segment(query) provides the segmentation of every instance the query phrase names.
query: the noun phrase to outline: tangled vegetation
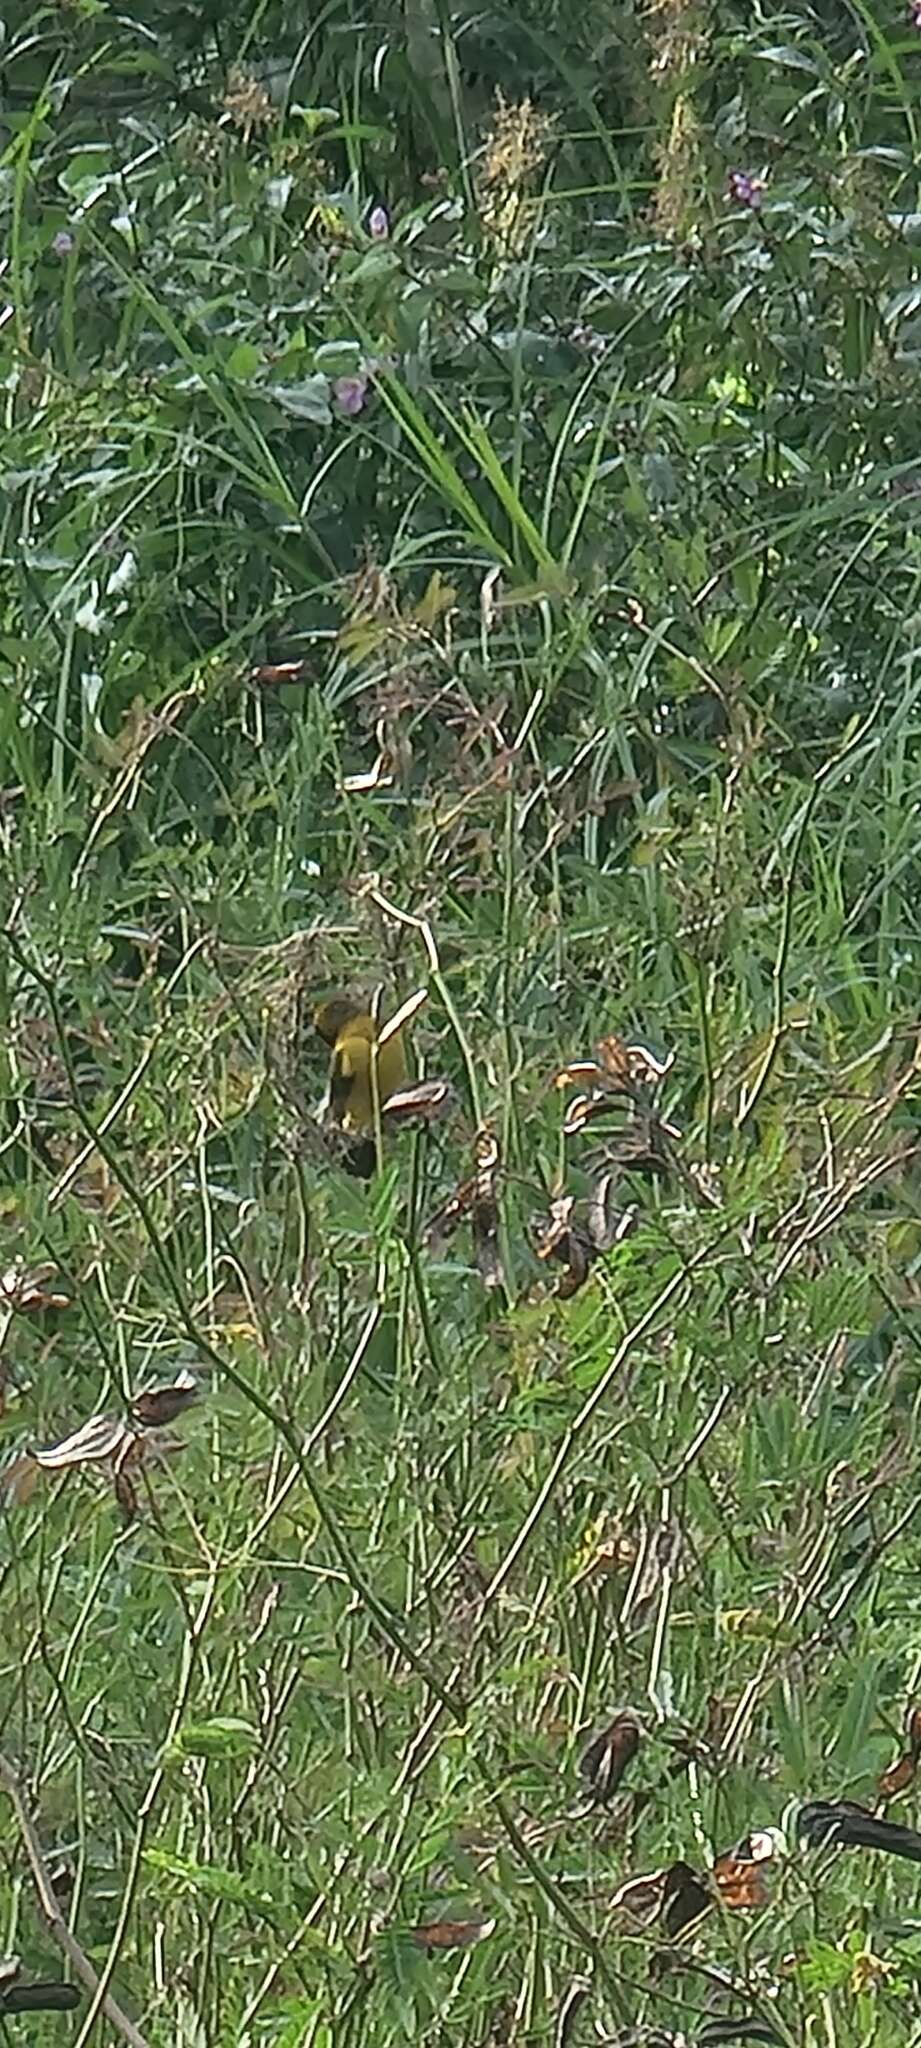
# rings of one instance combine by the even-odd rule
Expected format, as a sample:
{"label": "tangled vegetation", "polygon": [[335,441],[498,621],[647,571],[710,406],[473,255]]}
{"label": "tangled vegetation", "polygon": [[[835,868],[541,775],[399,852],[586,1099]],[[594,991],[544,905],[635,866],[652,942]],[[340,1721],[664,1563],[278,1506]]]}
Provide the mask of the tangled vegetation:
{"label": "tangled vegetation", "polygon": [[[921,486],[921,9],[889,0],[494,0],[326,0],[20,4],[1,41],[0,537],[0,1103],[0,2039],[163,2048],[589,2048],[748,2040],[902,2048],[921,2027],[919,1449]],[[311,1020],[342,989],[362,1015],[369,1090],[350,1132],[316,1110],[344,1040]]]}

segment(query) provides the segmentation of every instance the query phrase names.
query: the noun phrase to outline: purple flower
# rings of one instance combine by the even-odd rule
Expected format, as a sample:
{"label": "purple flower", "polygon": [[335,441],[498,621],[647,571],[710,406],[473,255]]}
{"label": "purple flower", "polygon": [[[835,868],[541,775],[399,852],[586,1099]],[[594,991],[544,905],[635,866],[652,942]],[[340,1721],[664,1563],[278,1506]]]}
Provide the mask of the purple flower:
{"label": "purple flower", "polygon": [[917,29],[921,30],[921,0],[910,0],[909,11],[909,21],[910,25]]}
{"label": "purple flower", "polygon": [[368,217],[367,227],[369,235],[375,239],[383,239],[389,236],[390,228],[390,219],[387,210],[382,204],[378,203],[372,208]]}
{"label": "purple flower", "polygon": [[333,394],[340,411],[347,416],[353,417],[360,413],[364,407],[369,380],[365,374],[359,373],[351,376],[343,376],[336,380],[333,386]]}
{"label": "purple flower", "polygon": [[[728,189],[729,197],[741,205],[753,210],[758,210],[761,206],[764,190],[764,182],[751,173],[739,170],[730,170],[728,177]],[[921,8],[921,0],[917,1]]]}
{"label": "purple flower", "polygon": [[60,230],[54,236],[51,245],[53,253],[62,258],[70,253],[74,245],[74,237],[66,230]]}

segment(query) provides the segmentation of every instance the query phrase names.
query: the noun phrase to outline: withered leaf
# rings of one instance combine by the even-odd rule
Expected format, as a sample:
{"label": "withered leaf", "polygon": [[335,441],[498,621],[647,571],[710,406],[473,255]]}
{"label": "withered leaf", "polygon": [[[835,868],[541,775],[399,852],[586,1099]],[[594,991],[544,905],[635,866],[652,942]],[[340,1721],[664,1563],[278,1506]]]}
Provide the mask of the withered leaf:
{"label": "withered leaf", "polygon": [[769,2023],[750,2014],[735,2018],[728,2016],[707,2022],[694,2037],[694,2048],[723,2048],[723,2044],[739,2041],[748,2041],[772,2044],[781,2042],[782,2037]]}
{"label": "withered leaf", "polygon": [[749,1832],[729,1853],[740,1861],[760,1863],[768,1862],[775,1857],[777,1851],[775,1834],[767,1829],[757,1829]]}
{"label": "withered leaf", "polygon": [[303,678],[307,664],[304,659],[275,664],[264,663],[254,666],[250,672],[250,680],[253,684],[267,686],[298,681]]}
{"label": "withered leaf", "polygon": [[583,1083],[589,1086],[600,1087],[604,1085],[604,1075],[595,1060],[573,1061],[557,1071],[552,1078],[552,1085],[558,1089]]}
{"label": "withered leaf", "polygon": [[906,1734],[910,1753],[915,1763],[921,1760],[921,1706],[911,1705],[906,1715]]}
{"label": "withered leaf", "polygon": [[478,1271],[485,1287],[491,1291],[501,1287],[503,1278],[498,1246],[497,1223],[480,1207],[475,1210],[471,1220],[474,1256]]}
{"label": "withered leaf", "polygon": [[498,1247],[498,1185],[499,1149],[494,1133],[487,1126],[477,1132],[474,1144],[475,1173],[459,1184],[439,1210],[430,1218],[424,1233],[425,1242],[432,1249],[449,1237],[463,1220],[469,1218],[475,1259],[485,1286],[491,1289],[500,1286],[503,1278]]}
{"label": "withered leaf", "polygon": [[568,1107],[562,1127],[563,1135],[568,1137],[576,1135],[597,1118],[610,1114],[611,1104],[605,1095],[599,1093],[587,1094],[583,1093],[574,1097]]}
{"label": "withered leaf", "polygon": [[28,1452],[23,1452],[10,1460],[0,1471],[0,1500],[5,1498],[13,1505],[19,1506],[27,1504],[34,1494],[38,1481],[40,1468],[34,1457]]}
{"label": "withered leaf", "polygon": [[76,1865],[65,1855],[60,1855],[49,1863],[47,1875],[52,1889],[59,1904],[68,1902],[76,1887],[77,1871]]}
{"label": "withered leaf", "polygon": [[703,1741],[714,1748],[718,1748],[730,1718],[729,1704],[717,1694],[709,1694],[707,1701],[707,1716],[703,1734]]}
{"label": "withered leaf", "polygon": [[484,1284],[490,1291],[502,1285],[502,1272],[498,1246],[498,1175],[500,1156],[498,1142],[494,1134],[487,1126],[476,1133],[474,1148],[476,1169],[471,1210],[471,1225],[475,1260]]}
{"label": "withered leaf", "polygon": [[579,1769],[593,1798],[600,1803],[606,1803],[613,1795],[640,1747],[642,1731],[638,1717],[628,1709],[617,1714],[588,1744],[579,1761]]}
{"label": "withered leaf", "polygon": [[104,1415],[97,1415],[92,1417],[70,1436],[45,1449],[33,1449],[31,1454],[37,1464],[47,1470],[62,1470],[85,1463],[95,1462],[116,1456],[130,1441],[131,1433],[122,1419]]}
{"label": "withered leaf", "polygon": [[392,757],[389,749],[380,751],[372,768],[343,778],[339,786],[341,794],[356,794],[369,793],[375,789],[389,787],[393,784]]}
{"label": "withered leaf", "polygon": [[763,1860],[745,1859],[731,1851],[718,1855],[713,1866],[713,1877],[723,1905],[729,1910],[758,1910],[769,1904]]}
{"label": "withered leaf", "polygon": [[81,1993],[77,1987],[62,1980],[50,1980],[24,1984],[17,1982],[6,1985],[0,1984],[0,2015],[9,2016],[36,2011],[72,2011],[81,2003]]}
{"label": "withered leaf", "polygon": [[569,2048],[577,2015],[591,1995],[591,1984],[584,1979],[576,1978],[568,1986],[559,2006],[554,2044],[554,2048]]}
{"label": "withered leaf", "polygon": [[19,1313],[26,1313],[71,1307],[70,1295],[49,1287],[48,1282],[55,1277],[55,1269],[51,1264],[28,1270],[18,1261],[0,1275],[0,1300]]}
{"label": "withered leaf", "polygon": [[635,1205],[622,1210],[617,1204],[618,1178],[613,1172],[604,1172],[593,1187],[589,1201],[586,1223],[587,1235],[596,1252],[604,1253],[628,1236],[636,1226],[637,1214]]}
{"label": "withered leaf", "polygon": [[921,1834],[900,1824],[880,1818],[861,1806],[848,1801],[827,1801],[817,1800],[800,1807],[798,1826],[801,1837],[810,1845],[869,1848],[921,1863]]}
{"label": "withered leaf", "polygon": [[655,1087],[671,1067],[673,1056],[661,1062],[646,1046],[638,1044],[627,1045],[617,1034],[609,1034],[596,1044],[594,1059],[570,1061],[552,1077],[557,1089],[576,1084],[582,1090],[569,1105],[563,1127],[564,1135],[574,1135],[597,1117],[606,1114],[618,1097],[637,1104],[641,1091]]}
{"label": "withered leaf", "polygon": [[61,1980],[36,1980],[28,1984],[22,1981],[22,1967],[19,1957],[0,1958],[0,2016],[11,2016],[19,2013],[42,2010],[73,2010],[80,2003],[81,1994],[78,1988]]}
{"label": "withered leaf", "polygon": [[446,1240],[451,1236],[468,1213],[473,1203],[476,1182],[471,1178],[459,1184],[445,1202],[430,1218],[425,1228],[425,1239],[431,1248]]}
{"label": "withered leaf", "polygon": [[697,1924],[713,1906],[714,1896],[706,1881],[685,1862],[679,1859],[665,1870],[662,1903],[662,1918],[665,1929],[670,1938],[675,1939]]}
{"label": "withered leaf", "polygon": [[470,1948],[486,1938],[494,1931],[496,1924],[495,1919],[482,1920],[475,1919],[462,1921],[437,1921],[416,1926],[409,1930],[411,1938],[417,1946],[430,1951],[440,1951]]}
{"label": "withered leaf", "polygon": [[559,1299],[568,1300],[580,1291],[588,1278],[593,1255],[592,1250],[579,1231],[573,1231],[554,1253],[555,1259],[566,1262],[566,1269],[558,1281],[555,1292]]}
{"label": "withered leaf", "polygon": [[137,1490],[126,1464],[122,1463],[114,1474],[114,1494],[119,1509],[126,1524],[132,1523],[137,1517],[139,1506]]}
{"label": "withered leaf", "polygon": [[633,1537],[625,1533],[618,1518],[602,1518],[589,1529],[579,1555],[579,1568],[572,1584],[577,1585],[596,1574],[606,1574],[633,1567],[638,1553],[638,1545]]}
{"label": "withered leaf", "polygon": [[658,1059],[649,1048],[641,1044],[630,1044],[625,1048],[628,1074],[631,1081],[642,1087],[653,1087],[668,1073],[674,1062],[674,1053],[668,1055],[664,1061]]}
{"label": "withered leaf", "polygon": [[632,1079],[630,1049],[618,1035],[612,1033],[598,1041],[596,1048],[597,1063],[607,1086],[617,1092],[627,1087]]}
{"label": "withered leaf", "polygon": [[637,1116],[611,1142],[607,1153],[617,1168],[645,1177],[667,1174],[670,1164],[666,1136],[666,1127],[652,1116]]}
{"label": "withered leaf", "polygon": [[432,1078],[392,1092],[382,1104],[381,1113],[389,1122],[402,1124],[416,1121],[427,1124],[434,1123],[448,1114],[456,1104],[456,1092],[446,1079]]}
{"label": "withered leaf", "polygon": [[615,1894],[611,1902],[612,1910],[622,1914],[638,1926],[645,1928],[651,1926],[658,1916],[662,1907],[666,1873],[664,1868],[626,1881]]}
{"label": "withered leaf", "polygon": [[877,1788],[880,1796],[887,1799],[895,1797],[910,1787],[914,1781],[916,1773],[916,1761],[910,1753],[905,1753],[880,1775]]}
{"label": "withered leaf", "polygon": [[568,1299],[580,1290],[588,1277],[590,1266],[596,1254],[585,1233],[573,1223],[574,1200],[572,1196],[557,1197],[552,1203],[549,1221],[540,1229],[535,1248],[537,1257],[543,1261],[553,1260],[565,1265],[566,1271],[560,1280],[555,1291],[559,1298]]}
{"label": "withered leaf", "polygon": [[186,1369],[180,1372],[172,1383],[145,1388],[131,1402],[131,1410],[134,1420],[143,1427],[162,1427],[172,1422],[199,1399],[199,1388],[194,1375]]}
{"label": "withered leaf", "polygon": [[571,1196],[563,1196],[552,1200],[549,1220],[540,1231],[535,1248],[537,1257],[544,1261],[554,1256],[559,1246],[564,1243],[571,1229],[575,1198]]}

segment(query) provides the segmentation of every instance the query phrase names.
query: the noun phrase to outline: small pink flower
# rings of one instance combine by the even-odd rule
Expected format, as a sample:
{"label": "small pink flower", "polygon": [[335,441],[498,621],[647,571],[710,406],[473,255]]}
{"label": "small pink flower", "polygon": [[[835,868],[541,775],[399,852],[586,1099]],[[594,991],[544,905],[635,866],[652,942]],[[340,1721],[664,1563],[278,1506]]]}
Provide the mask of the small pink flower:
{"label": "small pink flower", "polygon": [[340,411],[347,416],[353,417],[360,413],[364,407],[368,385],[367,375],[360,373],[352,376],[343,376],[334,383],[333,394]]}
{"label": "small pink flower", "polygon": [[764,182],[751,173],[739,170],[731,170],[728,175],[728,195],[739,204],[752,210],[758,210],[762,202],[764,191]]}
{"label": "small pink flower", "polygon": [[390,219],[387,210],[382,204],[378,203],[372,208],[368,218],[367,226],[369,235],[375,239],[382,239],[387,238],[390,232]]}
{"label": "small pink flower", "polygon": [[51,245],[53,253],[62,258],[70,253],[74,245],[74,237],[66,230],[60,230],[54,236]]}
{"label": "small pink flower", "polygon": [[910,0],[909,11],[909,21],[910,25],[917,29],[921,30],[921,0]]}

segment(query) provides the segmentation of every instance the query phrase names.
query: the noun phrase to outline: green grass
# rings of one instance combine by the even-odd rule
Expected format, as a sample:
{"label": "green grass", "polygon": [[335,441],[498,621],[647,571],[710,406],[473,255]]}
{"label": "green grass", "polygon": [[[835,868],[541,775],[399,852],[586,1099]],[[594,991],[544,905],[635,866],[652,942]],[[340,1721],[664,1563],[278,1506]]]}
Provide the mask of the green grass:
{"label": "green grass", "polygon": [[[921,943],[915,884],[919,756],[914,104],[921,44],[894,7],[672,9],[700,44],[663,43],[668,18],[614,3],[565,24],[553,8],[358,14],[230,6],[217,26],[164,4],[141,24],[102,6],[44,10],[12,26],[1,194],[11,316],[0,325],[1,1186],[5,1307],[0,1315],[0,1954],[83,1983],[78,2013],[2,2017],[2,2040],[195,2048],[473,2048],[697,2037],[727,2010],[771,2019],[781,2042],[893,2048],[917,2035],[921,1916],[912,1862],[799,1847],[795,1807],[815,1797],[873,1804],[921,1685],[917,1106]],[[343,983],[382,984],[384,1014],[421,989],[415,1061],[457,1091],[446,1123],[385,1135],[382,1171],[365,1185],[330,1158],[311,1115],[327,1077],[312,1001]],[[697,1869],[763,1827],[784,1831],[759,1911],[716,1909],[675,1949],[613,1903],[624,1881],[683,1859]],[[675,1130],[658,1174],[624,1160],[625,1107],[567,1139],[556,1073],[611,1032],[674,1060],[649,1106]],[[34,1471],[23,1458],[190,1371],[200,1396],[143,1464]],[[636,1221],[566,1299],[564,1264],[537,1256],[553,1199],[590,1196],[606,1169]],[[499,1139],[499,1287],[484,1288],[468,1223],[433,1243],[427,1223],[473,1169],[482,1124]],[[641,1717],[641,1747],[609,1804],[591,1803],[578,1765],[589,1737],[623,1707]],[[497,89],[552,116],[525,174],[502,181],[511,131],[491,128]],[[726,200],[728,169],[767,174],[760,210]],[[487,1926],[441,1950],[413,1929]],[[388,204],[389,236],[365,231],[372,203]],[[368,376],[357,414],[335,386]],[[68,1870],[49,1925],[48,1871]],[[890,1815],[912,1824],[911,1784]]]}

